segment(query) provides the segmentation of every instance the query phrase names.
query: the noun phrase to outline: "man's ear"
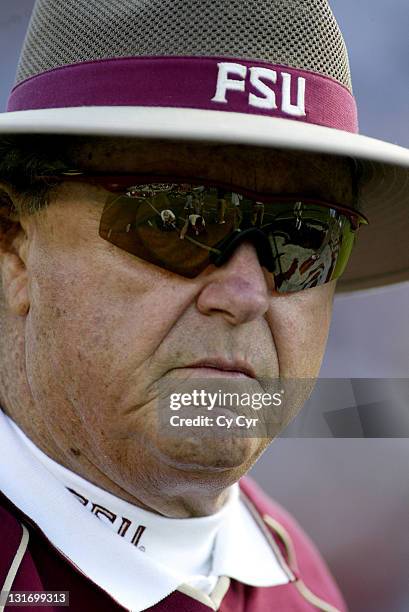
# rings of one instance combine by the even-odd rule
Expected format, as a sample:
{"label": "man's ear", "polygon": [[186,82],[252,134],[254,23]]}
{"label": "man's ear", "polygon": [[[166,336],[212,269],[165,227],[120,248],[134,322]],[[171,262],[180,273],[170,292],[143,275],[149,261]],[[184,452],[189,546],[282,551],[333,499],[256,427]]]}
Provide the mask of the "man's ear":
{"label": "man's ear", "polygon": [[26,264],[26,235],[20,223],[12,202],[12,196],[8,190],[0,186],[0,266],[1,282],[5,306],[11,313],[17,316],[24,316],[28,313],[30,304],[29,300]]}

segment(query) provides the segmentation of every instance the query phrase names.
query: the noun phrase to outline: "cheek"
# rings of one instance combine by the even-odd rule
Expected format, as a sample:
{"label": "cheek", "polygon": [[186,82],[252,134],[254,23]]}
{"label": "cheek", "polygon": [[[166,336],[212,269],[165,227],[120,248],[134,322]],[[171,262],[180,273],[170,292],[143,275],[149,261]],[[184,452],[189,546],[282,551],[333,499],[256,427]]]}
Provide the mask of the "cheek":
{"label": "cheek", "polygon": [[279,297],[274,302],[270,315],[277,351],[281,375],[290,378],[314,378],[318,375],[325,349],[331,320],[333,295],[335,287],[333,282],[326,285],[292,295]]}
{"label": "cheek", "polygon": [[[161,343],[178,314],[172,311],[171,304],[180,302],[172,300],[164,277],[132,259],[114,254],[102,244],[93,249],[78,246],[75,257],[70,249],[37,248],[30,261],[30,284],[31,304],[26,327],[27,371],[32,392],[39,402],[48,404],[65,402],[68,408],[96,420],[108,419],[135,404],[149,399],[149,385],[154,374],[149,367],[149,358]],[[169,297],[165,318],[163,307],[163,294]]]}
{"label": "cheek", "polygon": [[83,412],[86,406],[103,406],[104,398],[107,394],[110,376],[114,375],[116,361],[112,359],[112,354],[121,350],[121,345],[112,330],[116,327],[108,312],[104,320],[93,308],[94,304],[78,292],[78,286],[71,278],[67,270],[67,275],[58,278],[58,282],[51,272],[46,279],[38,278],[36,289],[36,298],[31,305],[26,327],[27,373],[33,394],[41,405],[55,411],[61,410],[62,403],[70,411],[72,407],[77,412]]}

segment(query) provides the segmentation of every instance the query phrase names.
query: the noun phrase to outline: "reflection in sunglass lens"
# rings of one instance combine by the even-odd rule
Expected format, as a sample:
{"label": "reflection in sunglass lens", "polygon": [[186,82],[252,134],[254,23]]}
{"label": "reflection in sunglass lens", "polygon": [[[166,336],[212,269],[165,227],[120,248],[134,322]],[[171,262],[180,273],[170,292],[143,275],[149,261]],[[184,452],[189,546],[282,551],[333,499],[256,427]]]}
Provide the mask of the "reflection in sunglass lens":
{"label": "reflection in sunglass lens", "polygon": [[186,184],[156,183],[145,185],[135,185],[120,193],[111,194],[103,212],[100,225],[101,237],[123,250],[157,266],[189,278],[194,278],[211,263],[222,264],[224,254],[229,253],[244,240],[250,240],[257,250],[261,261],[273,273],[276,290],[280,292],[292,292],[314,287],[339,278],[347,263],[355,240],[356,232],[346,214],[329,206],[309,204],[298,201],[281,201],[276,198],[271,202],[257,201],[239,193],[231,192],[215,187],[197,186]]}

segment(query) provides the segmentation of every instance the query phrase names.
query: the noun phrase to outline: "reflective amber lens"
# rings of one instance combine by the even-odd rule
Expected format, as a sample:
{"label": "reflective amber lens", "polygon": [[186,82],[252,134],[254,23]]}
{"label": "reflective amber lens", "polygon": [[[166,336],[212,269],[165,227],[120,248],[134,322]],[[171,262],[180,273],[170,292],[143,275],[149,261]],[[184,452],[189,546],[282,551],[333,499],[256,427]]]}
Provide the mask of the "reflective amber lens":
{"label": "reflective amber lens", "polygon": [[344,270],[352,250],[356,234],[348,215],[329,206],[309,204],[298,201],[259,202],[239,193],[228,192],[216,187],[158,183],[131,187],[124,192],[110,195],[103,212],[100,225],[100,236],[119,248],[148,262],[189,278],[194,278],[210,264],[222,265],[224,253],[229,252],[236,243],[250,239],[256,248],[263,263],[273,273],[276,290],[280,292],[292,292],[317,286],[338,278]]}

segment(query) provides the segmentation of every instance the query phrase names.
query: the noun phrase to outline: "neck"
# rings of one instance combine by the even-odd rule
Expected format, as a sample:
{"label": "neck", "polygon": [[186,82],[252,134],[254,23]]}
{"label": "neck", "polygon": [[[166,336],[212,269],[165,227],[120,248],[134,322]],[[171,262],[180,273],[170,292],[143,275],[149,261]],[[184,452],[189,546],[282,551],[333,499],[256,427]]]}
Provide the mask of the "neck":
{"label": "neck", "polygon": [[[158,474],[156,478],[143,479],[138,486],[133,483],[129,488],[121,484],[120,470],[118,470],[118,479],[103,471],[88,458],[85,453],[79,451],[73,447],[69,447],[69,452],[63,452],[51,438],[33,429],[32,423],[18,422],[15,418],[11,417],[23,433],[38,450],[60,465],[115,496],[147,511],[171,518],[192,518],[212,515],[219,511],[227,501],[229,494],[230,481],[226,486],[214,488],[214,475],[198,474],[189,473],[189,478],[183,478],[183,483],[179,473],[174,478],[163,481]],[[174,472],[180,472],[174,468]]]}

